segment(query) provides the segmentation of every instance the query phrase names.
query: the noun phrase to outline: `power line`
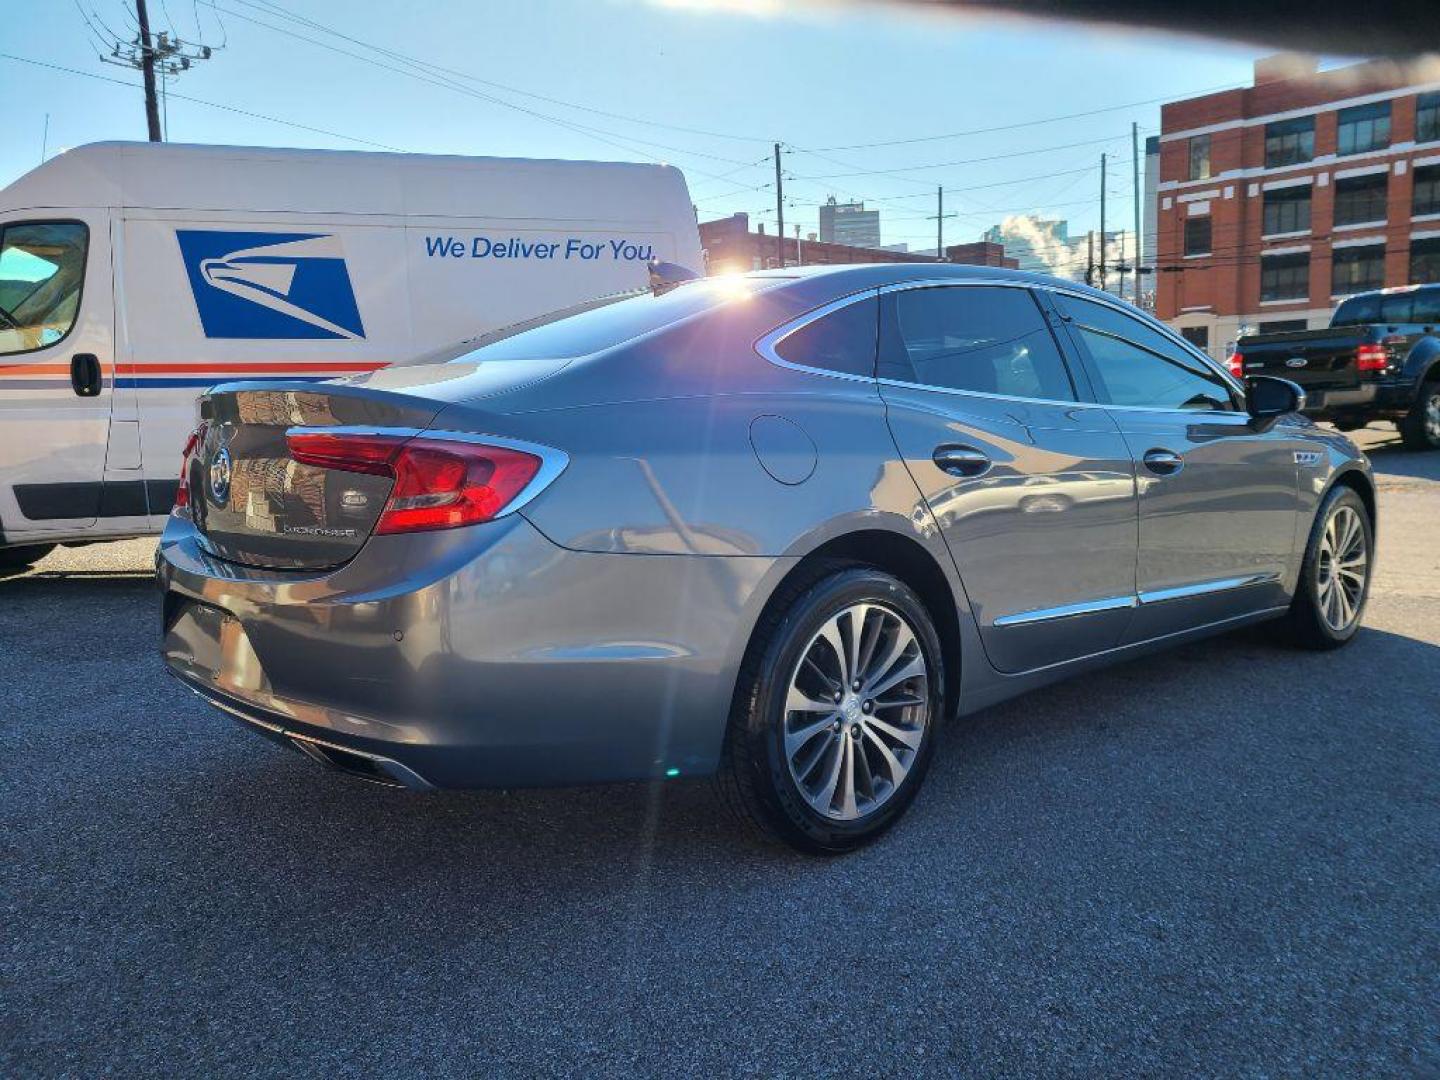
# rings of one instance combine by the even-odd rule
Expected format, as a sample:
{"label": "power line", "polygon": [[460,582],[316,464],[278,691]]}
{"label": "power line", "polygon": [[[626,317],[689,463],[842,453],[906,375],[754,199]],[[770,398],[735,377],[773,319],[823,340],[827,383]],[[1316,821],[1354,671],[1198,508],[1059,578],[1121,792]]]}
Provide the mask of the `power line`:
{"label": "power line", "polygon": [[[213,108],[254,119],[262,120],[392,152],[407,152],[401,148],[301,123],[183,94],[171,93],[171,97],[191,103]],[[139,84],[124,80],[4,52],[0,52],[0,59],[5,59],[55,71],[139,90],[144,88]]]}
{"label": "power line", "polygon": [[1248,84],[1232,83],[1205,89],[1090,110],[983,128],[925,136],[846,145],[814,148],[818,151],[840,151],[881,148],[989,134],[1014,130],[1057,122],[1082,118],[1160,103],[1165,103],[1230,89],[1241,88]]}

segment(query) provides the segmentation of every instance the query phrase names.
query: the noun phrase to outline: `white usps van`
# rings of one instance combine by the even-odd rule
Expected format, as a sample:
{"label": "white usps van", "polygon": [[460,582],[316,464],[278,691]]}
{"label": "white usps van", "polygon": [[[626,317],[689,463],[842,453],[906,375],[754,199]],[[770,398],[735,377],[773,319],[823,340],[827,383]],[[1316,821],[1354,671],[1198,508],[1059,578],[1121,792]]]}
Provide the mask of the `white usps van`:
{"label": "white usps van", "polygon": [[0,192],[0,566],[28,564],[57,544],[160,532],[176,489],[181,449],[194,422],[196,397],[205,387],[230,379],[324,379],[371,371],[558,309],[646,285],[652,258],[703,273],[697,225],[683,175],[671,166],[105,142],[73,149],[46,162]]}

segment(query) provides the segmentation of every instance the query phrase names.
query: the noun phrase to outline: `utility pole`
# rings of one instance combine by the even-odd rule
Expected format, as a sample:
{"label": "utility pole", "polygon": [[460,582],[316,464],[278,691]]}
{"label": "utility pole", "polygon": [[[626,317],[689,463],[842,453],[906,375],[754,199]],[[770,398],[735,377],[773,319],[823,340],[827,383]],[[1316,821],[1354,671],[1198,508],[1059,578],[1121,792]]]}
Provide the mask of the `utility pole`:
{"label": "utility pole", "polygon": [[797,266],[803,266],[803,256],[801,244],[801,226],[798,222],[793,225],[796,240],[797,258]]}
{"label": "utility pole", "polygon": [[1125,260],[1125,241],[1126,237],[1125,230],[1121,229],[1120,233],[1119,260],[1116,270],[1119,275],[1119,283],[1116,295],[1123,299],[1125,288],[1124,277],[1131,267]]}
{"label": "utility pole", "polygon": [[781,164],[781,143],[775,142],[774,147],[777,223],[776,236],[777,266],[783,269],[786,264],[784,247],[783,186]]}
{"label": "utility pole", "polygon": [[1087,265],[1085,273],[1085,284],[1093,286],[1095,274],[1094,243],[1094,230],[1087,230]]}
{"label": "utility pole", "polygon": [[40,164],[44,163],[48,149],[48,131],[50,115],[47,111],[44,118],[44,126],[42,136],[42,148],[40,158]]}
{"label": "utility pole", "polygon": [[1099,286],[1102,291],[1107,291],[1106,262],[1106,249],[1107,245],[1106,226],[1106,209],[1107,155],[1102,153],[1101,158],[1100,217],[1100,229]]}
{"label": "utility pole", "polygon": [[937,224],[937,238],[936,257],[937,261],[945,261],[945,251],[943,241],[943,220],[948,217],[954,217],[958,216],[954,211],[947,215],[943,209],[943,187],[937,187],[937,214],[933,216]]}
{"label": "utility pole", "polygon": [[146,0],[135,0],[139,31],[140,63],[143,75],[145,98],[145,102],[149,142],[161,142],[162,138],[156,92],[155,67],[155,54],[151,39]]}
{"label": "utility pole", "polygon": [[110,56],[100,56],[104,62],[139,70],[143,77],[148,138],[153,142],[163,141],[159,99],[157,95],[157,72],[161,78],[172,77],[189,70],[193,62],[212,58],[211,46],[188,43],[164,30],[152,36],[146,0],[134,0],[138,33],[132,40],[124,41],[107,32],[103,34],[87,19],[90,29],[102,37],[109,37]]}
{"label": "utility pole", "polygon": [[1141,266],[1143,246],[1142,233],[1139,144],[1138,133],[1138,123],[1132,121],[1132,164],[1134,231],[1134,246],[1135,250],[1134,263],[1135,274],[1134,283],[1134,304],[1139,309],[1142,305],[1142,273]]}

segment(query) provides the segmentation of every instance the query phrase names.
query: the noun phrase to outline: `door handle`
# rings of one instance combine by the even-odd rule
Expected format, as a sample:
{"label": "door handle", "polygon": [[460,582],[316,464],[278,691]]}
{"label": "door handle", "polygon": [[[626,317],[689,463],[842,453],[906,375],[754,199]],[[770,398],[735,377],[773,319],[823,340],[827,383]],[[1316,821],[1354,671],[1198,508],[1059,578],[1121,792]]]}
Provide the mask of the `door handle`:
{"label": "door handle", "polygon": [[992,464],[991,459],[982,451],[973,447],[962,445],[943,445],[936,448],[933,454],[934,463],[944,471],[952,475],[964,477],[978,477],[988,471]]}
{"label": "door handle", "polygon": [[101,367],[97,357],[93,354],[79,353],[72,356],[70,371],[72,387],[76,395],[82,397],[94,397],[100,394],[103,384]]}
{"label": "door handle", "polygon": [[1172,475],[1179,472],[1183,467],[1184,461],[1182,456],[1172,451],[1160,447],[1146,452],[1143,457],[1144,464],[1151,472],[1161,475]]}

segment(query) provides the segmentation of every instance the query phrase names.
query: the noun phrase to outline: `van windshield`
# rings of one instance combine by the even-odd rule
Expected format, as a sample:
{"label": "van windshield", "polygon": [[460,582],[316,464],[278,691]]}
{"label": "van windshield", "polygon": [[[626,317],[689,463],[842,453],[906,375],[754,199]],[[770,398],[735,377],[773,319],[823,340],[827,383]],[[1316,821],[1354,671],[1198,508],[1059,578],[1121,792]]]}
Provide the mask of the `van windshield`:
{"label": "van windshield", "polygon": [[760,291],[782,283],[784,278],[720,277],[689,282],[657,295],[647,290],[590,303],[549,316],[495,332],[490,341],[476,338],[477,348],[455,358],[455,363],[527,358],[568,359],[604,350],[700,313],[730,303],[741,303]]}
{"label": "van windshield", "polygon": [[83,279],[88,237],[87,226],[78,222],[15,223],[0,228],[0,355],[28,352],[54,345],[68,334],[76,318]]}

